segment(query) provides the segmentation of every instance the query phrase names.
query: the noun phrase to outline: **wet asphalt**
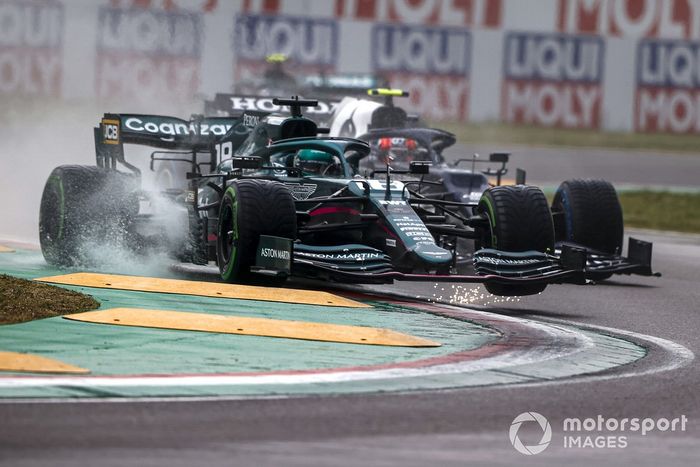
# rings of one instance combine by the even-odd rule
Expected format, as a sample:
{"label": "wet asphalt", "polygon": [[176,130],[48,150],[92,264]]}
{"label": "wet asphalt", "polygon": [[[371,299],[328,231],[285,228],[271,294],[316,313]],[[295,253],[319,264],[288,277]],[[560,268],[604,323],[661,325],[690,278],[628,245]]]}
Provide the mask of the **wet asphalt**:
{"label": "wet asphalt", "polygon": [[[700,374],[696,361],[676,370],[654,373],[674,358],[662,349],[651,347],[649,355],[621,373],[649,373],[601,380],[583,378],[530,386],[503,386],[416,393],[248,400],[0,404],[0,465],[174,465],[469,465],[560,464],[583,465],[688,465],[700,459],[700,395]],[[550,321],[605,326],[668,339],[696,353],[700,352],[698,333],[700,326],[700,237],[634,232],[638,236],[654,241],[654,269],[664,272],[661,278],[623,277],[593,286],[553,285],[540,295],[500,304],[472,305],[494,313]],[[563,419],[573,417],[583,419],[600,415],[605,418],[673,418],[687,416],[686,431],[651,432],[643,436],[638,432],[586,432],[592,443],[605,436],[605,447],[564,448]],[[515,451],[508,438],[509,425],[519,413],[537,411],[549,420],[554,434],[550,445],[543,453],[528,457]],[[435,284],[390,286],[393,293],[434,293]],[[535,444],[540,436],[532,427],[522,432],[525,443]],[[626,448],[619,447],[619,436],[625,436]]]}
{"label": "wet asphalt", "polygon": [[[674,359],[662,349],[651,346],[648,357],[618,372],[602,380],[583,378],[529,386],[503,386],[416,393],[246,400],[10,404],[0,403],[0,465],[17,466],[52,465],[130,466],[253,465],[531,465],[696,465],[700,459],[700,371],[697,360],[677,370],[655,372]],[[621,277],[594,286],[552,285],[542,295],[498,303],[477,297],[471,306],[495,313],[541,320],[616,328],[670,340],[700,354],[700,237],[634,231],[634,235],[654,242],[654,268],[664,274],[661,278]],[[527,168],[529,181],[553,185],[569,177],[604,177],[618,184],[699,187],[700,157],[684,155],[645,153],[632,155],[621,151],[520,148],[513,156],[513,165]],[[563,419],[574,417],[583,419],[600,415],[606,419],[687,417],[686,431],[648,433],[596,431],[580,433],[582,447],[564,448]],[[526,456],[515,451],[509,439],[509,428],[516,415],[533,410],[547,417],[554,433],[549,447],[541,454]],[[427,283],[384,286],[391,293],[449,298],[452,286]],[[542,435],[531,427],[520,432],[525,444],[536,444]],[[457,148],[485,154],[490,148]]]}

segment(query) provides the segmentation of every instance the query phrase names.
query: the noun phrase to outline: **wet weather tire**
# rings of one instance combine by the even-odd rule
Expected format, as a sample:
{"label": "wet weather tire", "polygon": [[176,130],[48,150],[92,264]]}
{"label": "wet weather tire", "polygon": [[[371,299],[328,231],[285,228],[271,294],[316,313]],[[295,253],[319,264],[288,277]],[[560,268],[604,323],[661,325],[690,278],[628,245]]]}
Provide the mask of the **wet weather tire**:
{"label": "wet weather tire", "polygon": [[589,248],[610,254],[619,253],[622,247],[624,230],[622,209],[615,189],[612,184],[604,180],[585,179],[575,179],[565,181],[560,185],[555,195],[552,205],[552,212],[556,214],[555,228],[557,241],[563,241],[574,242]]}
{"label": "wet weather tire", "polygon": [[[489,224],[489,229],[483,229],[477,241],[477,248],[492,248],[504,251],[519,252],[534,250],[542,252],[554,251],[554,228],[551,213],[545,196],[539,188],[530,186],[518,185],[492,187],[484,192],[478,205],[477,212],[487,217]],[[486,289],[492,294],[503,296],[530,295],[541,292],[546,288],[546,284],[513,285],[509,284],[485,284]]]}
{"label": "wet weather tire", "polygon": [[187,164],[179,161],[160,161],[156,164],[155,177],[155,183],[158,188],[162,190],[186,190],[188,185],[186,175],[189,168]]}
{"label": "wet weather tire", "polygon": [[236,180],[226,190],[221,203],[217,232],[217,259],[222,279],[227,282],[247,282],[253,279],[250,269],[254,264],[257,247],[261,234],[296,239],[296,212],[294,200],[288,188],[279,182],[264,180]]}
{"label": "wet weather tire", "polygon": [[57,266],[67,266],[86,265],[90,262],[86,254],[89,249],[103,242],[108,237],[120,234],[126,230],[129,219],[138,213],[138,199],[135,193],[137,180],[134,176],[93,166],[65,165],[54,169],[47,180],[41,199],[39,221],[39,233],[42,252],[48,263]]}

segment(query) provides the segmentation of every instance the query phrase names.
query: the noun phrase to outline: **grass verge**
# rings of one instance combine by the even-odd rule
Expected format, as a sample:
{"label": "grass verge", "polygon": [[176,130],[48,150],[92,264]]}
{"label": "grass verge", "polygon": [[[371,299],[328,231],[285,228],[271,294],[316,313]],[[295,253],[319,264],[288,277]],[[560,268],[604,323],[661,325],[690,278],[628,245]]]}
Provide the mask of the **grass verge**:
{"label": "grass verge", "polygon": [[540,146],[563,146],[650,150],[691,153],[700,154],[700,135],[692,134],[605,132],[592,130],[551,128],[523,125],[512,125],[500,123],[471,123],[467,124],[443,122],[433,122],[434,126],[454,133],[460,143],[483,144],[506,144]]}
{"label": "grass verge", "polygon": [[625,225],[629,227],[690,233],[700,233],[700,193],[679,193],[644,191],[630,191],[618,193],[624,214]]}
{"label": "grass verge", "polygon": [[97,309],[100,305],[93,297],[58,287],[13,277],[8,275],[0,274],[0,324],[11,324],[58,316],[65,314],[82,312]]}

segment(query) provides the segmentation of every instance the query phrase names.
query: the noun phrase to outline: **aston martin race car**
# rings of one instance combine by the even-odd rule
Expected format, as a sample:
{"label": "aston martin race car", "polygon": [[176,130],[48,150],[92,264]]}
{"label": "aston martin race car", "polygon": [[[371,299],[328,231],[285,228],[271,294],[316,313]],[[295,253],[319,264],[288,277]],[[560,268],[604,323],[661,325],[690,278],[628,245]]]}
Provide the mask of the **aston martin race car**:
{"label": "aston martin race car", "polygon": [[[356,283],[389,283],[395,280],[420,280],[483,283],[490,292],[500,295],[526,295],[541,292],[548,284],[566,282],[582,284],[594,276],[616,273],[651,274],[651,244],[632,239],[627,259],[614,252],[595,251],[575,242],[579,231],[588,236],[592,228],[583,224],[597,218],[587,201],[596,202],[601,183],[570,181],[555,202],[563,210],[554,216],[541,190],[527,185],[488,187],[478,201],[470,204],[427,197],[394,175],[413,175],[418,181],[430,172],[429,162],[413,161],[406,170],[388,168],[365,176],[358,171],[362,161],[370,155],[370,144],[353,138],[329,137],[314,121],[302,116],[301,110],[317,102],[297,99],[276,99],[274,104],[290,106],[291,116],[244,114],[239,117],[196,117],[188,121],[172,117],[130,114],[107,114],[94,130],[97,166],[61,166],[54,169],[45,186],[40,208],[40,236],[42,251],[47,262],[61,266],[83,264],[90,249],[109,248],[112,240],[128,245],[138,253],[160,248],[181,261],[199,264],[215,263],[224,282],[266,281],[277,285],[291,276]],[[128,143],[155,147],[150,160],[165,157],[183,159],[189,154],[191,165],[187,189],[155,193],[142,190],[139,170],[125,159],[124,147]],[[456,274],[451,238],[463,238],[475,242],[472,274]],[[570,240],[556,245],[557,225]],[[606,233],[595,246],[610,246],[612,242]],[[203,163],[195,156],[208,151],[210,159]],[[158,197],[167,197],[169,203],[156,203]],[[469,216],[459,211],[470,206]],[[202,165],[212,168],[207,174]]]}
{"label": "aston martin race car", "polygon": [[[399,89],[376,88],[367,90],[369,98],[345,97],[334,109],[330,123],[329,135],[358,138],[370,145],[370,154],[359,163],[359,173],[370,174],[388,167],[405,168],[415,161],[425,161],[431,164],[430,172],[419,179],[404,182],[420,195],[428,198],[463,203],[455,210],[468,218],[491,186],[500,186],[502,179],[508,172],[509,152],[492,152],[487,159],[479,159],[477,154],[448,163],[443,156],[443,151],[456,143],[455,135],[446,131],[428,127],[418,116],[409,114],[393,102],[396,97],[409,97],[409,93]],[[556,252],[566,243],[587,247],[589,251],[588,275],[597,279],[609,278],[613,273],[604,270],[596,260],[600,254],[617,255],[623,250],[623,221],[622,212],[615,189],[609,182],[602,180],[567,180],[560,185],[550,208],[555,227]],[[515,183],[524,186],[526,175],[522,169],[516,169]],[[460,222],[447,213],[449,222]],[[462,163],[471,167],[464,169]],[[464,254],[470,258],[470,251]]]}

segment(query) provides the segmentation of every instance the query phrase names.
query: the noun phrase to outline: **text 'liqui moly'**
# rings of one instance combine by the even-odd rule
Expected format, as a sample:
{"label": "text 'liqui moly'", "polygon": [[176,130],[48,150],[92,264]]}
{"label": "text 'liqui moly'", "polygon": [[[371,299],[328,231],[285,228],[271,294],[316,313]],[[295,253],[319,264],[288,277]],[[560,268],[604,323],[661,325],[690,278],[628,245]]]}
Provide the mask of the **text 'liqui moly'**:
{"label": "text 'liqui moly'", "polygon": [[28,96],[46,96],[59,97],[61,90],[64,20],[63,6],[59,2],[47,1],[0,1],[0,94],[16,94]]}
{"label": "text 'liqui moly'", "polygon": [[392,22],[406,24],[416,24],[452,26],[466,26],[472,28],[495,28],[500,26],[502,21],[503,0],[335,0],[335,10],[336,16],[345,19],[362,20],[382,22]]}
{"label": "text 'liqui moly'", "polygon": [[677,39],[700,39],[700,3],[696,0],[558,0],[558,30],[565,33],[590,34],[605,36],[639,37]]}
{"label": "text 'liqui moly'", "polygon": [[402,89],[410,93],[410,103],[406,106],[408,110],[418,113],[424,117],[439,120],[466,120],[469,91],[469,81],[471,42],[470,33],[462,28],[412,26],[388,24],[377,24],[372,29],[372,52],[373,68],[375,72],[388,80],[391,87]]}
{"label": "text 'liqui moly'", "polygon": [[570,128],[599,128],[602,97],[601,83],[603,74],[604,42],[597,37],[554,34],[520,33],[509,33],[506,38],[504,54],[504,75],[501,110],[503,121],[519,123]]}
{"label": "text 'liqui moly'", "polygon": [[235,24],[235,32],[231,46],[237,59],[234,76],[239,80],[253,79],[260,76],[267,57],[273,54],[283,54],[295,72],[303,71],[314,72],[331,72],[335,70],[338,56],[338,25],[334,19],[309,18],[304,17],[243,14],[236,17]]}
{"label": "text 'liqui moly'", "polygon": [[203,35],[201,14],[182,11],[167,11],[143,8],[106,8],[100,8],[98,15],[97,70],[96,74],[98,95],[103,98],[135,98],[147,101],[154,99],[188,100],[195,94],[199,86]]}
{"label": "text 'liqui moly'", "polygon": [[700,132],[700,42],[661,40],[644,40],[637,45],[637,78],[635,117],[635,130],[645,132],[660,131],[678,133]]}

